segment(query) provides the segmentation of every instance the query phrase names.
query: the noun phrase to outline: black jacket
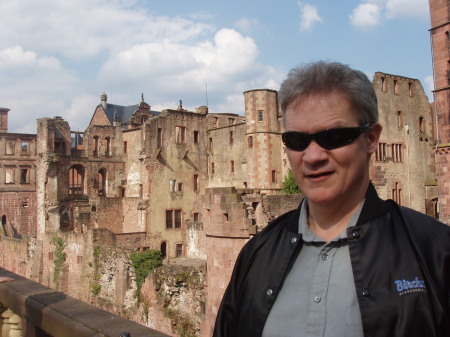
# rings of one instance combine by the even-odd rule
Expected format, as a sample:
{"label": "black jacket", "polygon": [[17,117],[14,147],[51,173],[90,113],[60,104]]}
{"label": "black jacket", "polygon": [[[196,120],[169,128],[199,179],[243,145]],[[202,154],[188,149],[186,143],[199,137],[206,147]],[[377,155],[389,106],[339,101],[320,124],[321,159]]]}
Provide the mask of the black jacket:
{"label": "black jacket", "polygon": [[[366,196],[366,200],[356,225],[347,230],[350,255],[365,337],[372,336],[421,337],[450,336],[450,227],[439,222],[421,213],[399,206],[393,202],[381,200],[377,195],[374,187],[370,184]],[[261,336],[267,317],[288,273],[300,251],[303,243],[298,231],[300,208],[287,213],[276,219],[246,244],[239,255],[229,284],[222,301],[217,317],[213,337],[244,337]]]}

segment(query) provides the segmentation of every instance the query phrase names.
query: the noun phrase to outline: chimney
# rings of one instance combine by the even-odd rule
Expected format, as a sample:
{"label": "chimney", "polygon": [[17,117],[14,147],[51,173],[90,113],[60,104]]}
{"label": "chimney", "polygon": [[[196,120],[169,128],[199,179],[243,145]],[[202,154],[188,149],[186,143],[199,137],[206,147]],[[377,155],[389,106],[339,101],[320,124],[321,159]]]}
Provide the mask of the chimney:
{"label": "chimney", "polygon": [[107,107],[107,96],[105,92],[103,92],[103,93],[100,98],[101,98],[101,103],[104,110],[106,111]]}
{"label": "chimney", "polygon": [[8,131],[8,112],[11,110],[7,108],[1,108],[0,106],[0,133],[7,133]]}

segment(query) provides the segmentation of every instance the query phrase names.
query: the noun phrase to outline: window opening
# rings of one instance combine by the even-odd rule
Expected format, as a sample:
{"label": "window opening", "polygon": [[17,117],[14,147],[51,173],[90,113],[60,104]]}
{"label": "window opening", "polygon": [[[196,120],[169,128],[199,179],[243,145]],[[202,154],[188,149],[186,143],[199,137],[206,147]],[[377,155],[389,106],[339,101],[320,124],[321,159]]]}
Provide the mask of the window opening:
{"label": "window opening", "polygon": [[98,157],[98,153],[99,143],[98,139],[100,138],[98,136],[94,136],[94,146],[93,155],[94,157]]}
{"label": "window opening", "polygon": [[6,167],[5,170],[5,184],[14,184],[15,182],[15,168],[11,167]]}
{"label": "window opening", "polygon": [[194,191],[199,191],[199,176],[198,174],[194,174],[193,179],[193,185],[194,185],[193,187]]}
{"label": "window opening", "polygon": [[180,242],[179,244],[176,244],[176,257],[182,257],[183,255],[183,246]]}
{"label": "window opening", "polygon": [[29,142],[25,141],[22,141],[21,144],[21,154],[24,155],[28,155],[29,153]]}
{"label": "window opening", "polygon": [[166,210],[166,229],[170,229],[173,228],[173,210]]}
{"label": "window opening", "polygon": [[194,134],[194,144],[198,144],[199,142],[199,131],[194,131],[193,136]]}
{"label": "window opening", "polygon": [[261,122],[264,120],[264,111],[262,110],[258,110],[258,121]]}
{"label": "window opening", "polygon": [[394,94],[398,94],[399,92],[399,85],[398,80],[394,80]]}
{"label": "window opening", "polygon": [[177,228],[181,228],[182,220],[182,214],[181,210],[174,210],[174,216],[175,214],[174,221],[174,227]]}
{"label": "window opening", "polygon": [[383,92],[387,92],[387,82],[385,78],[386,77],[381,77],[381,81],[382,89]]}
{"label": "window opening", "polygon": [[386,161],[386,143],[379,142],[381,143],[378,143],[377,149],[375,153],[375,160],[378,161]]}
{"label": "window opening", "polygon": [[72,166],[69,171],[69,194],[72,195],[81,195],[85,192],[83,191],[84,177],[84,169],[82,166],[76,165],[77,166]]}
{"label": "window opening", "polygon": [[161,250],[161,256],[163,259],[167,257],[167,244],[165,241],[161,243],[160,252]]}
{"label": "window opening", "polygon": [[100,169],[98,173],[97,182],[98,180],[98,196],[106,196],[106,170],[104,169]]}
{"label": "window opening", "polygon": [[21,169],[20,170],[20,184],[29,184],[30,182],[30,170],[27,168],[23,168]]}
{"label": "window opening", "polygon": [[162,134],[162,128],[158,128],[157,131],[157,147],[160,148],[161,148],[163,143]]}
{"label": "window opening", "polygon": [[402,128],[403,126],[403,116],[401,111],[397,111],[397,124],[398,128]]}
{"label": "window opening", "polygon": [[402,154],[402,144],[392,144],[392,158],[394,162],[401,162],[403,161]]}
{"label": "window opening", "polygon": [[185,143],[186,141],[186,127],[176,126],[176,143]]}
{"label": "window opening", "polygon": [[13,155],[14,153],[14,142],[12,141],[6,141],[6,145],[5,154],[8,155]]}
{"label": "window opening", "polygon": [[111,141],[110,137],[107,137],[105,138],[106,142],[106,147],[105,156],[109,157],[111,154]]}

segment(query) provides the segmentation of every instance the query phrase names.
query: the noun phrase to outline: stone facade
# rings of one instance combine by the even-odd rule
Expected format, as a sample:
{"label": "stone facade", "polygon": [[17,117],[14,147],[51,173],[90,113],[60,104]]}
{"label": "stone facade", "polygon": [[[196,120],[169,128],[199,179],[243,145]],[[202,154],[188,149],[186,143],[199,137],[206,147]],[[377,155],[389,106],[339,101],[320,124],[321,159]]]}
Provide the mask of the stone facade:
{"label": "stone facade", "polygon": [[0,115],[2,124],[0,129],[5,131],[5,133],[0,133],[0,213],[2,224],[0,229],[0,233],[13,237],[27,234],[36,235],[36,210],[37,206],[36,201],[36,156],[37,152],[36,145],[37,136],[30,134],[23,134],[7,133],[7,109],[0,109]]}
{"label": "stone facade", "polygon": [[439,216],[440,220],[448,224],[450,223],[450,172],[448,169],[450,162],[450,61],[450,5],[449,1],[443,0],[430,0],[431,27],[430,34],[432,49],[434,77],[434,107],[437,127],[436,152],[436,169],[438,177],[439,195]]}
{"label": "stone facade", "polygon": [[371,178],[374,183],[381,198],[395,200],[400,204],[431,215],[437,217],[437,187],[434,163],[434,148],[435,142],[433,121],[431,108],[422,86],[418,80],[399,76],[377,72],[374,77],[373,84],[377,95],[379,108],[379,120],[383,127],[377,151],[372,157],[371,168]]}

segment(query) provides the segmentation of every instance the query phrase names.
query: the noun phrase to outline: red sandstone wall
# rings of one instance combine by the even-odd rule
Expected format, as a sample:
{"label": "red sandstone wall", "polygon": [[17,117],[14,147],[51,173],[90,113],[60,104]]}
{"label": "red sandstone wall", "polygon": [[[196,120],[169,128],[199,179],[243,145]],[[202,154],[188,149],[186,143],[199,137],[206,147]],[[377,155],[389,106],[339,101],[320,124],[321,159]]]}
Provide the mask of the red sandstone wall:
{"label": "red sandstone wall", "polygon": [[25,235],[36,235],[37,224],[36,223],[36,194],[34,191],[30,192],[0,192],[0,217],[6,216],[7,223],[11,223],[13,227],[17,232],[18,234]]}
{"label": "red sandstone wall", "polygon": [[435,111],[437,115],[437,145],[439,149],[436,154],[436,162],[438,178],[439,194],[439,202],[440,220],[446,223],[450,223],[450,173],[448,169],[450,161],[449,146],[450,148],[450,116],[448,113],[450,110],[450,92],[449,69],[448,62],[450,58],[450,45],[448,33],[450,30],[449,17],[450,9],[449,2],[445,0],[430,0],[431,28],[431,33],[435,89],[434,97],[435,105]]}

